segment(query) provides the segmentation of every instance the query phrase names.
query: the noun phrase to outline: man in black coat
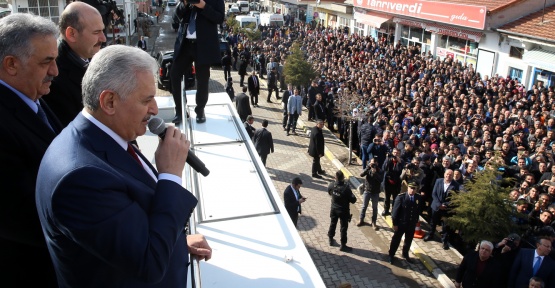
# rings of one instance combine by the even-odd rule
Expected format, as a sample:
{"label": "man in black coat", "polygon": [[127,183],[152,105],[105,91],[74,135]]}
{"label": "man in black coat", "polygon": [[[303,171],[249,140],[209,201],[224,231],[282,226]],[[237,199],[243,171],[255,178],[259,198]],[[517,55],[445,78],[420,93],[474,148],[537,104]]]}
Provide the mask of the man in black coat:
{"label": "man in black coat", "polygon": [[464,257],[458,269],[454,283],[456,288],[465,287],[501,287],[499,278],[500,266],[498,260],[492,257],[493,244],[488,241],[481,241],[479,247],[478,251],[472,251]]}
{"label": "man in black coat", "polygon": [[197,90],[196,91],[196,105],[195,110],[197,123],[204,123],[206,120],[204,109],[208,100],[210,71],[210,65],[220,62],[220,49],[218,33],[218,26],[224,21],[225,13],[224,0],[200,0],[199,4],[192,4],[178,5],[175,12],[182,21],[179,29],[174,48],[174,59],[171,72],[172,93],[176,107],[176,116],[173,120],[174,124],[182,121],[182,96],[181,81],[186,71],[192,67],[192,62],[195,65]]}
{"label": "man in black coat", "polygon": [[249,98],[246,94],[247,90],[247,86],[243,86],[242,89],[242,93],[238,94],[235,98],[236,106],[237,113],[239,114],[241,121],[241,122],[245,122],[247,118],[247,116],[252,115],[251,107],[250,106],[249,102]]}
{"label": "man in black coat", "polygon": [[316,80],[314,80],[308,90],[308,96],[307,107],[309,111],[308,118],[309,121],[314,120],[315,116],[315,113],[313,105],[315,104],[316,100],[316,96],[319,92],[318,83]]}
{"label": "man in black coat", "polygon": [[324,125],[322,120],[317,120],[315,126],[311,130],[309,145],[308,150],[309,155],[313,157],[312,172],[312,177],[317,178],[323,178],[318,174],[325,174],[325,171],[321,168],[320,159],[324,154],[325,146],[324,139],[322,131],[322,128]]}
{"label": "man in black coat", "polygon": [[245,55],[244,53],[241,53],[239,62],[238,63],[239,67],[238,69],[238,73],[240,77],[240,87],[243,87],[244,85],[244,79],[247,74],[248,60]]}
{"label": "man in black coat", "polygon": [[382,212],[382,216],[390,215],[389,210],[392,199],[394,201],[397,196],[400,192],[401,188],[401,181],[400,177],[405,164],[402,160],[399,155],[400,154],[398,149],[394,148],[391,153],[390,157],[384,162],[382,169],[384,172],[384,181],[383,179],[385,193],[384,206],[384,211]]}
{"label": "man in black coat", "polygon": [[248,78],[247,83],[249,93],[251,101],[251,103],[253,107],[258,107],[258,97],[260,93],[260,82],[258,76],[257,76],[255,71],[252,71],[252,75]]}
{"label": "man in black coat", "polygon": [[224,79],[227,79],[231,77],[231,69],[232,61],[229,50],[227,50],[221,60],[222,67],[224,72]]}
{"label": "man in black coat", "polygon": [[315,112],[315,118],[320,120],[325,121],[327,118],[325,105],[322,100],[322,96],[319,92],[316,96],[316,101],[313,106],[313,108]]}
{"label": "man in black coat", "polygon": [[408,184],[408,189],[406,193],[402,193],[396,196],[391,216],[393,224],[394,234],[390,243],[389,256],[389,263],[393,264],[395,258],[394,256],[399,246],[402,237],[405,236],[404,245],[402,251],[402,255],[408,263],[413,263],[413,260],[409,256],[410,247],[414,236],[415,227],[419,220],[419,216],[422,210],[422,206],[423,202],[420,196],[416,192],[418,184],[412,182]]}
{"label": "man in black coat", "polygon": [[341,242],[340,251],[347,252],[353,251],[351,247],[347,246],[347,236],[348,224],[350,221],[351,216],[350,211],[350,203],[355,203],[357,199],[350,188],[348,182],[346,182],[343,172],[339,170],[336,173],[335,180],[328,185],[328,193],[331,197],[330,220],[330,224],[328,232],[329,241],[329,245],[333,247],[335,233],[338,220],[340,221],[341,229],[340,227]]}
{"label": "man in black coat", "polygon": [[[53,266],[38,217],[35,199],[36,180],[40,163],[47,148],[62,128],[59,121],[41,97],[49,93],[51,82],[44,79],[50,80],[58,74],[55,60],[58,55],[57,43],[58,29],[51,21],[41,17],[25,13],[16,13],[0,19],[0,28],[3,32],[0,44],[1,55],[0,78],[3,82],[0,86],[0,114],[3,118],[0,122],[0,133],[2,137],[0,144],[0,161],[4,167],[0,176],[3,191],[0,196],[0,276],[3,287],[58,287]],[[28,55],[20,51],[28,51],[32,53]],[[25,41],[21,41],[22,35],[26,37]]]}
{"label": "man in black coat", "polygon": [[277,84],[277,69],[273,67],[268,76],[267,82],[268,88],[268,92],[267,101],[268,103],[272,103],[271,98],[273,92],[275,92],[275,95],[276,99],[279,98],[279,94],[278,96],[279,90]]}
{"label": "man in black coat", "polygon": [[289,114],[287,108],[288,110],[288,101],[290,96],[293,95],[293,87],[292,83],[287,85],[287,90],[284,91],[282,95],[283,111],[283,118],[282,122],[283,130],[286,131],[287,129],[288,118]]}
{"label": "man in black coat", "polygon": [[301,205],[303,203],[306,201],[306,197],[303,197],[300,193],[300,189],[303,183],[299,177],[295,177],[292,181],[290,185],[285,189],[283,197],[284,197],[284,205],[295,227],[297,227],[298,217],[302,210]]}
{"label": "man in black coat", "polygon": [[244,123],[245,130],[246,130],[249,137],[252,141],[255,132],[256,130],[252,125],[254,122],[254,118],[252,115],[248,115],[250,116],[247,116],[247,120]]}
{"label": "man in black coat", "polygon": [[262,128],[256,130],[253,136],[253,142],[256,149],[261,159],[265,167],[266,165],[266,160],[269,153],[273,153],[274,149],[273,140],[271,132],[267,130],[268,120],[263,120],[262,124]]}
{"label": "man in black coat", "polygon": [[50,89],[50,93],[43,97],[46,102],[61,122],[64,128],[83,110],[81,83],[88,65],[88,61],[100,50],[102,43],[107,40],[103,32],[104,26],[102,18],[97,9],[83,2],[72,2],[63,11],[59,21],[60,33],[60,38],[58,44],[58,57],[56,61],[59,73],[53,80]]}

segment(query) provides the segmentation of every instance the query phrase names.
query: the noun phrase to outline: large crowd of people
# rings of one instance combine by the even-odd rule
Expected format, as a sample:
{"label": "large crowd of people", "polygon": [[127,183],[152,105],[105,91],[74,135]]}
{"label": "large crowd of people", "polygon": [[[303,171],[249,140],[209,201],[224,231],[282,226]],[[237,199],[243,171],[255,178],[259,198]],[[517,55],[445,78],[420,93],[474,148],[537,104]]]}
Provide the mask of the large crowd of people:
{"label": "large crowd of people", "polygon": [[461,188],[494,160],[505,178],[512,178],[508,185],[514,187],[507,196],[516,211],[524,216],[506,220],[525,227],[520,235],[523,245],[533,246],[541,236],[554,240],[555,186],[555,91],[540,80],[530,87],[505,75],[480,75],[472,64],[462,63],[449,57],[444,58],[436,57],[417,46],[407,46],[400,42],[391,42],[387,36],[379,39],[350,33],[347,29],[296,23],[282,28],[261,26],[262,38],[256,41],[248,40],[245,35],[228,30],[226,36],[236,59],[243,57],[264,77],[268,72],[265,68],[270,58],[279,64],[278,71],[281,89],[286,90],[287,78],[282,74],[293,42],[298,41],[302,50],[319,75],[309,87],[297,87],[309,112],[308,120],[325,120],[330,130],[336,132],[343,141],[351,141],[362,160],[363,170],[371,159],[384,175],[380,190],[387,192],[385,215],[389,214],[388,205],[401,191],[406,191],[409,182],[418,182],[418,190],[428,204],[424,214],[432,215],[433,189],[438,179],[443,179],[447,170]]}

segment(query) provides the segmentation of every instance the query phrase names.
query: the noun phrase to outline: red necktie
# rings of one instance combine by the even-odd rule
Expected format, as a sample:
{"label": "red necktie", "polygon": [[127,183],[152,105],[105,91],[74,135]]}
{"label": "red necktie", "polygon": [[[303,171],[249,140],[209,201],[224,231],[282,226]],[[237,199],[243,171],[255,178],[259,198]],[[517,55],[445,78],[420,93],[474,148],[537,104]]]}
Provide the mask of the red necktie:
{"label": "red necktie", "polygon": [[128,143],[127,151],[137,162],[141,167],[143,167],[141,162],[138,156],[130,143]]}

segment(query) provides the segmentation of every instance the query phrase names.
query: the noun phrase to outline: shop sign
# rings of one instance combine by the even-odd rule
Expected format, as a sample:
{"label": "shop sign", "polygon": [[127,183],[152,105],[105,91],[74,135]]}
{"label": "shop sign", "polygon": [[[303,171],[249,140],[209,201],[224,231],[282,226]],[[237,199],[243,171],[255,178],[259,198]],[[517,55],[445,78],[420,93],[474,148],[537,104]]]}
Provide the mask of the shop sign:
{"label": "shop sign", "polygon": [[483,30],[485,26],[486,12],[487,10],[485,6],[470,5],[435,1],[409,0],[355,0],[353,4],[357,7],[399,15],[414,17],[420,19],[433,21]]}
{"label": "shop sign", "polygon": [[408,26],[420,28],[425,28],[425,27],[424,23],[421,22],[404,19],[398,18],[394,18],[393,21],[394,23],[398,23],[405,26]]}
{"label": "shop sign", "polygon": [[475,42],[479,42],[481,38],[482,34],[481,32],[475,32],[462,29],[455,27],[440,25],[427,24],[425,29],[428,31],[439,34],[458,38],[467,40],[471,40]]}

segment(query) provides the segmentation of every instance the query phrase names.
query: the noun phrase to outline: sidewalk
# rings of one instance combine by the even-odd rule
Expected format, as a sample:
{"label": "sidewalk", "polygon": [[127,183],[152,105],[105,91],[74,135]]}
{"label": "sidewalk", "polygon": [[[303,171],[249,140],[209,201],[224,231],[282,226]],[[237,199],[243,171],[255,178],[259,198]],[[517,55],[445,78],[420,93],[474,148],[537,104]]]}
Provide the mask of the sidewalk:
{"label": "sidewalk", "polygon": [[[348,158],[348,148],[328,130],[324,128],[326,147],[325,157],[321,161],[323,168],[328,172],[324,179],[312,179],[310,171],[312,159],[307,153],[308,141],[307,131],[314,125],[307,121],[307,112],[302,114],[298,122],[297,136],[286,136],[281,124],[282,114],[281,104],[272,98],[273,103],[267,103],[266,81],[261,81],[261,94],[259,98],[259,108],[252,108],[255,119],[255,127],[260,127],[261,120],[266,119],[270,122],[268,129],[272,132],[276,152],[268,156],[267,169],[278,191],[283,191],[293,177],[300,176],[303,181],[303,195],[308,195],[309,200],[303,204],[303,214],[299,219],[299,232],[328,287],[335,287],[342,281],[348,281],[355,287],[455,287],[452,281],[462,257],[455,249],[443,250],[441,243],[435,241],[425,242],[417,238],[412,242],[411,250],[420,263],[416,264],[409,264],[400,257],[400,251],[396,252],[398,260],[394,266],[386,262],[390,240],[393,234],[391,219],[380,215],[383,210],[383,201],[379,206],[378,224],[382,229],[376,231],[368,226],[356,227],[354,220],[348,227],[348,244],[354,247],[353,253],[344,253],[327,245],[327,230],[329,223],[329,197],[326,192],[327,184],[332,181],[334,172],[339,169],[343,171],[355,189],[361,182],[358,176],[363,168],[359,165],[345,165]],[[224,92],[224,78],[222,69],[211,69],[210,92]],[[362,205],[362,197],[355,192],[359,200],[351,208],[353,219],[357,219]],[[239,77],[236,71],[232,71],[235,92],[240,93]],[[339,240],[339,226],[334,239]],[[371,215],[367,210],[367,218]],[[367,223],[372,222],[366,218]]]}

